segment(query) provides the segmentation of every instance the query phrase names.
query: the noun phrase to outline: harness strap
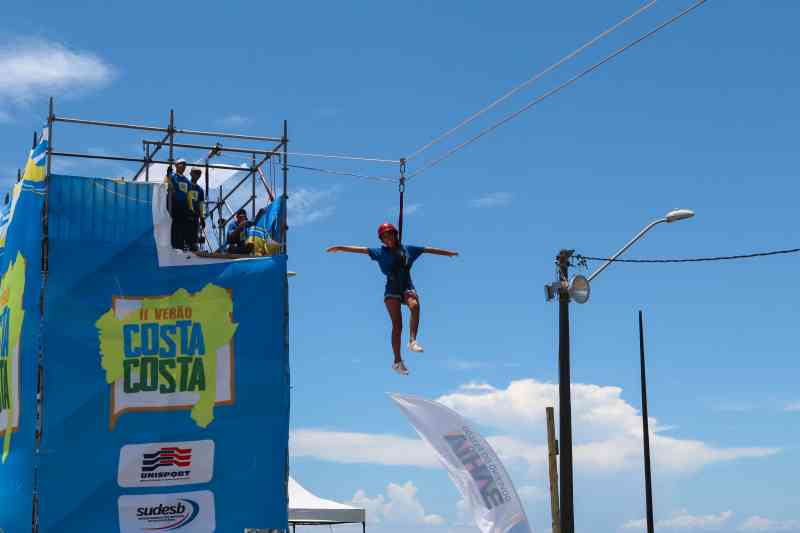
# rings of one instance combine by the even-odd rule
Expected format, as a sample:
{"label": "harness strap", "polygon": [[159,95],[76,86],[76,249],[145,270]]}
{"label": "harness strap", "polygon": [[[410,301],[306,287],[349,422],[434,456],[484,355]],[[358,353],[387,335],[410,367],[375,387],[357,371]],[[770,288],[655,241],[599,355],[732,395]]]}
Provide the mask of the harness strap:
{"label": "harness strap", "polygon": [[406,163],[406,159],[400,159],[400,172],[399,191],[400,195],[399,208],[398,233],[398,244],[402,244],[404,211],[404,197],[406,176],[405,178]]}

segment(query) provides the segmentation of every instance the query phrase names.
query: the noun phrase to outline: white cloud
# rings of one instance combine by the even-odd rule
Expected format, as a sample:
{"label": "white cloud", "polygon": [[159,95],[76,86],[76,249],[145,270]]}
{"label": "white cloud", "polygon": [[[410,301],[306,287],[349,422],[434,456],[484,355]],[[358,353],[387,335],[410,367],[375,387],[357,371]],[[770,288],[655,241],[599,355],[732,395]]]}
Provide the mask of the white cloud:
{"label": "white cloud", "polygon": [[536,502],[544,500],[548,498],[548,492],[541,488],[536,486],[526,485],[518,487],[517,492],[520,499],[525,500],[531,502]]}
{"label": "white cloud", "polygon": [[426,513],[424,507],[417,497],[418,490],[410,480],[402,485],[391,483],[387,486],[385,498],[381,493],[373,498],[368,497],[364,490],[358,490],[353,497],[351,503],[366,510],[367,517],[372,522],[377,523],[438,526],[444,524],[444,519],[439,515]]}
{"label": "white cloud", "polygon": [[218,124],[224,127],[232,128],[241,127],[248,125],[252,123],[252,119],[248,117],[238,114],[232,114],[217,120]]}
{"label": "white cloud", "polygon": [[[470,419],[489,428],[487,440],[507,466],[524,468],[532,478],[538,479],[544,471],[547,457],[545,422],[545,407],[553,405],[557,392],[556,385],[525,379],[511,382],[506,389],[498,389],[488,384],[468,383],[454,393],[440,397],[440,401]],[[621,398],[621,388],[574,384],[572,389],[574,430],[574,458],[577,468],[598,475],[641,468],[642,438],[641,419],[636,409]],[[412,466],[436,469],[439,465],[435,456],[421,440],[388,434],[340,432],[321,429],[299,429],[292,432],[291,452],[295,456],[307,456],[333,462]],[[651,438],[654,468],[663,473],[683,473],[695,471],[711,463],[769,456],[779,453],[777,448],[746,447],[722,448],[696,440],[671,437],[655,432]],[[662,430],[656,419],[651,419],[651,427]]]}
{"label": "white cloud", "polygon": [[[423,204],[419,203],[404,204],[404,215],[409,216],[407,215],[412,215],[416,213],[421,209]],[[392,216],[397,216],[398,212],[398,207],[393,207],[388,209],[387,208],[387,213]]]}
{"label": "white cloud", "polygon": [[800,531],[800,520],[789,520],[781,521],[771,520],[767,518],[755,515],[746,519],[738,528],[739,531],[754,532],[796,532]]}
{"label": "white cloud", "polygon": [[25,104],[47,96],[64,94],[102,86],[110,82],[114,75],[113,68],[95,55],[88,52],[74,51],[59,43],[38,39],[26,39],[7,44],[0,49],[0,101],[7,101],[17,104]]}
{"label": "white cloud", "polygon": [[407,215],[412,215],[418,212],[422,206],[422,204],[418,203],[413,203],[404,206],[404,214]]}
{"label": "white cloud", "polygon": [[299,429],[291,432],[290,439],[290,452],[293,457],[312,457],[323,460],[343,463],[397,465],[434,468],[440,466],[434,454],[422,440],[387,434],[376,434],[330,431],[319,429]]}
{"label": "white cloud", "polygon": [[[690,530],[703,529],[717,529],[721,526],[725,525],[733,516],[733,511],[723,511],[718,514],[704,515],[691,515],[687,511],[683,510],[675,514],[671,518],[656,521],[654,525],[656,529]],[[646,529],[646,519],[628,521],[622,527],[626,529]]]}
{"label": "white cloud", "polygon": [[790,403],[785,406],[784,410],[788,412],[796,412],[800,411],[800,402],[792,402],[794,403]]}
{"label": "white cloud", "polygon": [[333,202],[336,196],[337,192],[336,188],[325,189],[300,188],[290,193],[288,203],[288,224],[291,226],[302,226],[330,216],[335,212],[335,206]]}
{"label": "white cloud", "polygon": [[[438,400],[466,417],[486,426],[502,431],[505,435],[490,438],[498,443],[499,453],[527,461],[534,467],[544,460],[545,455],[539,456],[539,446],[531,447],[528,442],[544,442],[545,407],[554,405],[557,394],[557,385],[539,382],[533,379],[513,380],[506,389],[500,389],[484,384],[468,384],[455,393],[442,396]],[[642,431],[640,414],[634,407],[621,398],[622,388],[587,384],[572,384],[572,412],[574,427],[574,452],[576,465],[596,471],[612,471],[640,467]],[[654,462],[662,471],[683,472],[695,470],[709,463],[751,457],[765,457],[779,452],[777,448],[718,448],[697,440],[673,438],[660,434],[664,429],[651,417],[650,425],[654,432],[651,440]]]}
{"label": "white cloud", "polygon": [[471,207],[480,208],[491,208],[504,206],[510,204],[513,198],[512,194],[508,192],[494,192],[492,193],[488,193],[474,199],[470,202]]}
{"label": "white cloud", "polygon": [[456,512],[457,516],[456,520],[456,524],[461,526],[466,525],[470,525],[474,524],[472,514],[469,506],[467,502],[461,497],[456,504]]}

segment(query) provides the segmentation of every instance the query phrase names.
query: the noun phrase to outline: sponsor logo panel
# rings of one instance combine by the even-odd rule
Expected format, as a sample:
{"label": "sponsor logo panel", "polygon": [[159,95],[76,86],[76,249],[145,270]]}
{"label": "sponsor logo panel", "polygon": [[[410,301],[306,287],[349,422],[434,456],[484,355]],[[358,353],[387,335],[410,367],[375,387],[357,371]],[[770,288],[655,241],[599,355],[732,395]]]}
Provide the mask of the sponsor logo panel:
{"label": "sponsor logo panel", "polygon": [[216,529],[214,499],[213,493],[208,491],[189,492],[168,494],[124,495],[119,497],[118,501],[120,533],[149,533],[154,532],[205,533],[212,533]]}
{"label": "sponsor logo panel", "polygon": [[150,487],[183,485],[209,482],[213,477],[215,443],[211,440],[167,442],[125,445],[120,451],[118,470],[118,484],[122,487]]}

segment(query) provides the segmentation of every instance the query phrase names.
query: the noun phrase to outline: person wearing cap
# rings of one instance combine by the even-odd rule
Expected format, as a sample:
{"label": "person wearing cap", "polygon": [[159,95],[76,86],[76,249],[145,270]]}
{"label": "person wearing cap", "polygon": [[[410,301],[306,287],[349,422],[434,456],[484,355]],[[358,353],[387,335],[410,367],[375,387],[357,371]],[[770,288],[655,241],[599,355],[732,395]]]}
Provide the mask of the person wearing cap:
{"label": "person wearing cap", "polygon": [[171,235],[171,243],[173,248],[181,250],[190,249],[192,241],[192,233],[191,214],[188,208],[188,194],[192,184],[185,175],[186,163],[185,159],[178,159],[175,163],[175,171],[169,166],[167,172],[167,180],[168,191],[167,206],[172,218]]}
{"label": "person wearing cap", "polygon": [[189,222],[191,225],[191,236],[190,249],[197,252],[200,239],[199,237],[201,228],[205,228],[205,194],[204,189],[197,183],[202,174],[201,168],[192,168],[190,175],[191,179],[189,189],[187,193],[187,206],[189,214]]}
{"label": "person wearing cap", "polygon": [[254,245],[246,243],[247,237],[247,228],[251,226],[252,222],[247,219],[247,215],[245,209],[240,209],[228,226],[226,236],[226,249],[228,253],[235,254],[250,254]]}
{"label": "person wearing cap", "polygon": [[348,252],[365,254],[378,263],[380,269],[387,278],[384,295],[384,302],[392,322],[391,343],[394,355],[393,370],[402,375],[408,375],[408,370],[400,354],[402,327],[401,304],[407,305],[411,315],[408,349],[413,352],[422,352],[423,348],[417,341],[420,311],[419,297],[411,279],[410,270],[415,261],[424,253],[452,257],[457,256],[458,252],[430,247],[407,246],[400,243],[397,229],[392,224],[384,223],[378,227],[378,237],[382,243],[381,247],[371,248],[356,246],[332,246],[327,249],[328,252]]}

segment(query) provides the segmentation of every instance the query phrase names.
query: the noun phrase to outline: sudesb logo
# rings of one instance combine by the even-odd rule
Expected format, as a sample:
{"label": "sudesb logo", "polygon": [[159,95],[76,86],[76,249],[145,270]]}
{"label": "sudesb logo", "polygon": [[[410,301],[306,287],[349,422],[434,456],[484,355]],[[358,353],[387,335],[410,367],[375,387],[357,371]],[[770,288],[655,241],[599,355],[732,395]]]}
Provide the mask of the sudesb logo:
{"label": "sudesb logo", "polygon": [[170,505],[160,504],[153,506],[146,506],[138,507],[136,511],[136,515],[140,520],[148,522],[156,527],[145,527],[144,530],[149,531],[171,531],[179,529],[191,523],[199,515],[199,504],[193,500],[185,499],[179,499],[177,503]]}

